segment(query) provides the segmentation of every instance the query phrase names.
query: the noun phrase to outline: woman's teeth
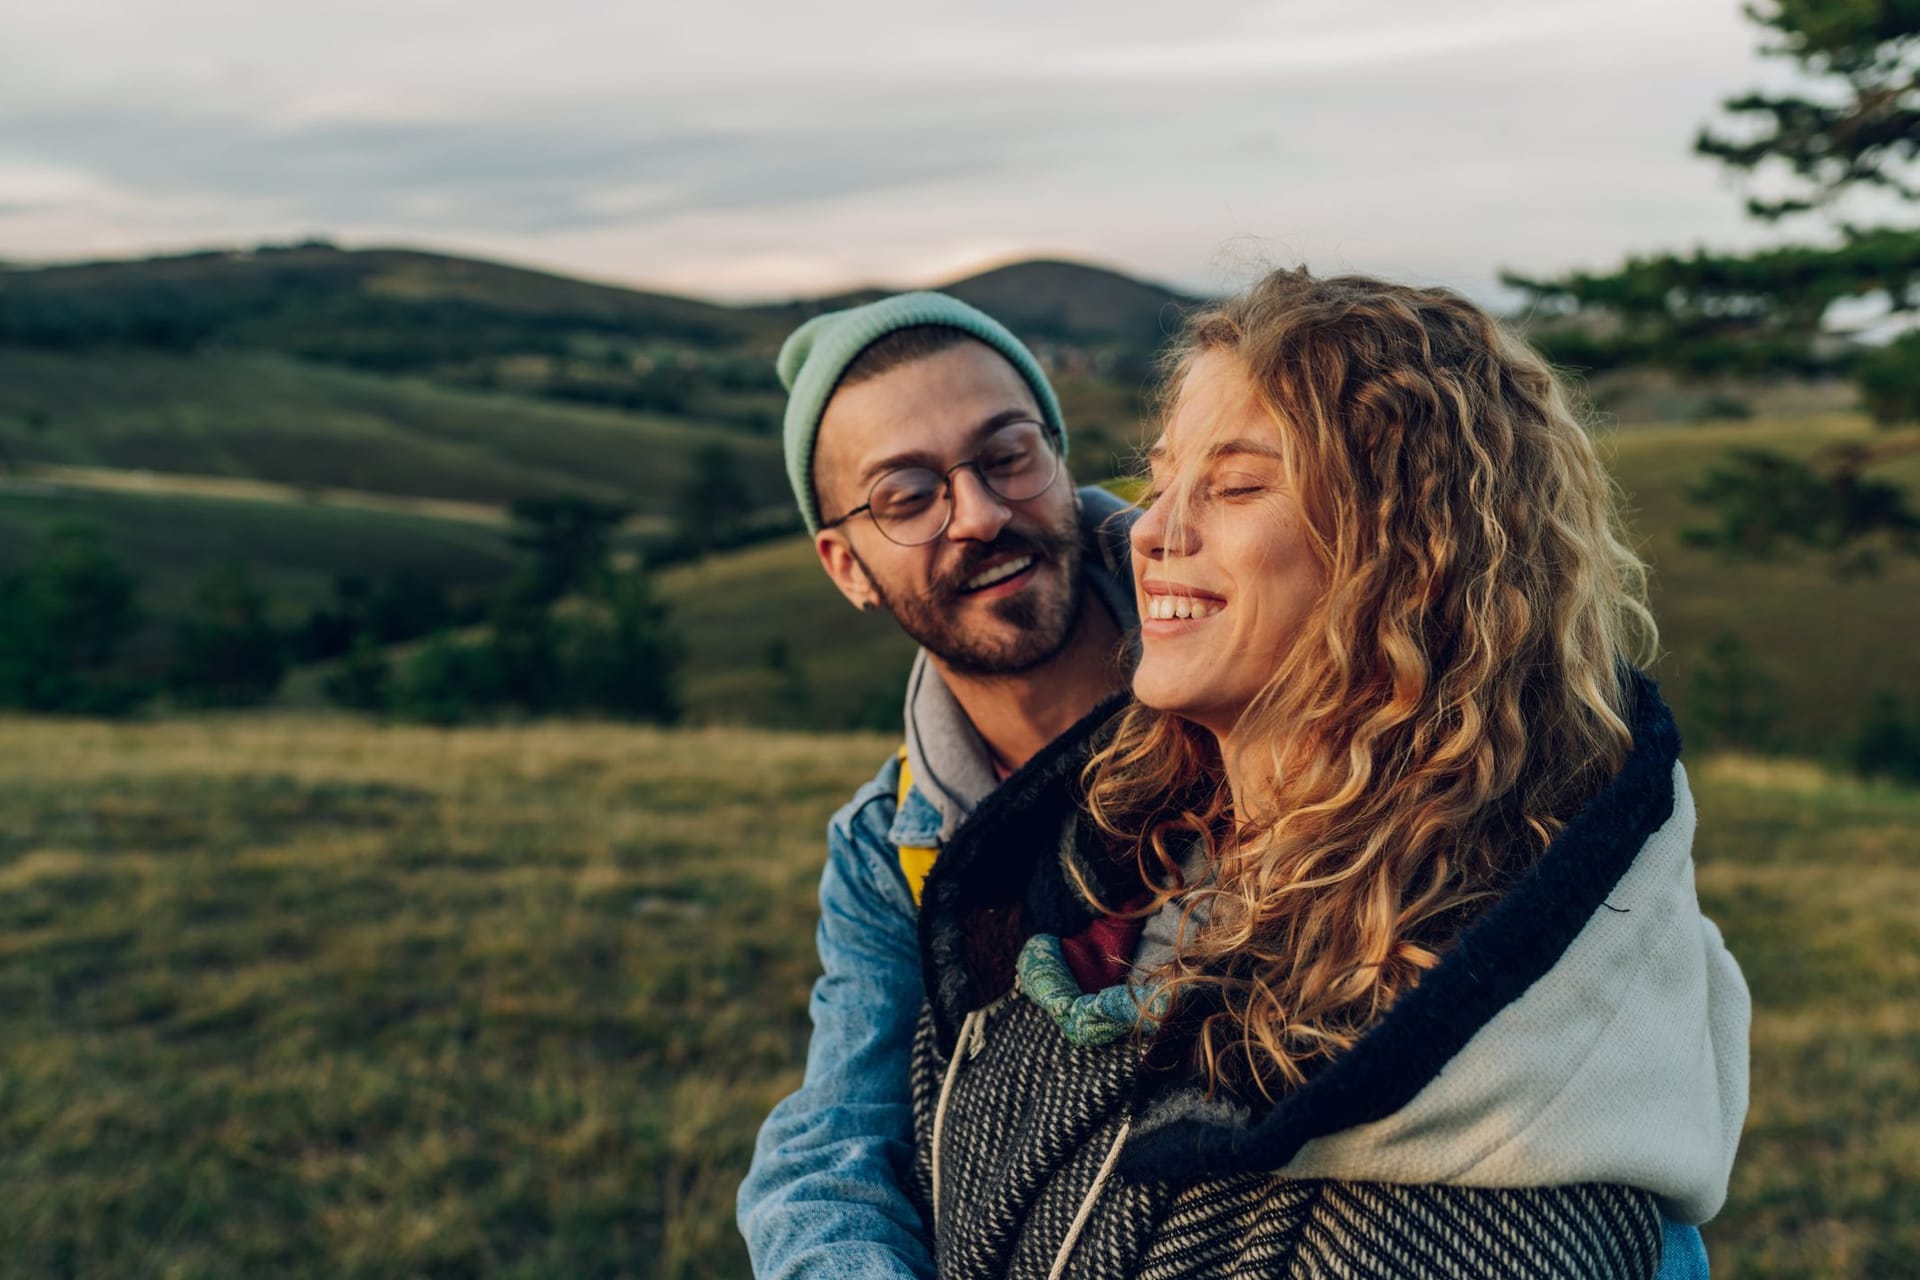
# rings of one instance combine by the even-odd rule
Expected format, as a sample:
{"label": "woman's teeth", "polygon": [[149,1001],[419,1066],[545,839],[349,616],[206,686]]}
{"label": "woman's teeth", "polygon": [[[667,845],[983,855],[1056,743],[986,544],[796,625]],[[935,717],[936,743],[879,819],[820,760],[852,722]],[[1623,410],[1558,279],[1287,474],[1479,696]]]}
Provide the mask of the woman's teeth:
{"label": "woman's teeth", "polygon": [[1004,580],[1024,571],[1034,563],[1035,557],[1029,554],[1011,560],[982,572],[964,583],[964,590],[977,590]]}
{"label": "woman's teeth", "polygon": [[1224,607],[1224,602],[1180,596],[1150,595],[1147,601],[1147,617],[1153,620],[1195,619],[1208,617],[1221,611]]}

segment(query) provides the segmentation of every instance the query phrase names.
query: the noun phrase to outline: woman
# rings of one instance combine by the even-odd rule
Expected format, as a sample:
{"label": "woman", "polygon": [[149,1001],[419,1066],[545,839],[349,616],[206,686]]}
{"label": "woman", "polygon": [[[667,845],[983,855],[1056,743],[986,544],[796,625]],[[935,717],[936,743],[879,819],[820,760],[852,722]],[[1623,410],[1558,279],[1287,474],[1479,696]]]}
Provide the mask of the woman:
{"label": "woman", "polygon": [[1191,320],[1133,549],[1143,634],[1131,705],[1104,707],[1002,786],[942,854],[925,886],[922,925],[930,992],[914,1062],[920,1186],[942,1276],[1653,1275],[1663,1214],[1698,1223],[1719,1208],[1746,1103],[1746,991],[1714,928],[1698,914],[1689,851],[1692,813],[1671,716],[1635,666],[1653,652],[1642,566],[1621,539],[1608,482],[1548,367],[1487,316],[1451,293],[1289,271]]}

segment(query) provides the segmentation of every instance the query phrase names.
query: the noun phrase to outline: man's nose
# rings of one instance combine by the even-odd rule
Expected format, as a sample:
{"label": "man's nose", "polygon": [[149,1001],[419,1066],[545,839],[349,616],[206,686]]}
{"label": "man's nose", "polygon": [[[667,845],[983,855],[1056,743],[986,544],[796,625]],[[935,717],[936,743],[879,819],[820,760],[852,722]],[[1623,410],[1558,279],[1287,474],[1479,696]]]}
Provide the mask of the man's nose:
{"label": "man's nose", "polygon": [[946,533],[947,538],[954,540],[993,541],[1011,518],[1011,509],[984,482],[972,467],[962,466],[949,477],[949,492],[953,510]]}

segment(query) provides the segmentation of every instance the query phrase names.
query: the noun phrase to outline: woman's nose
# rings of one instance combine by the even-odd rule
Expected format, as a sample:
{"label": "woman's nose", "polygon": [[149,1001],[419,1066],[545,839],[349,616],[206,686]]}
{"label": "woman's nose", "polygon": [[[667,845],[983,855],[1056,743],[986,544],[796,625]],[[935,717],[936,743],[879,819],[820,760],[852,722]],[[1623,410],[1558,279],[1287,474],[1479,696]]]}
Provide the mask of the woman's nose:
{"label": "woman's nose", "polygon": [[1145,507],[1130,529],[1130,542],[1132,553],[1137,559],[1158,560],[1163,554],[1162,541],[1164,533],[1165,519],[1164,508],[1155,502]]}
{"label": "woman's nose", "polygon": [[1196,538],[1190,513],[1176,510],[1177,496],[1170,490],[1147,506],[1133,525],[1130,536],[1132,553],[1137,557],[1150,560],[1159,560],[1168,555],[1192,555]]}

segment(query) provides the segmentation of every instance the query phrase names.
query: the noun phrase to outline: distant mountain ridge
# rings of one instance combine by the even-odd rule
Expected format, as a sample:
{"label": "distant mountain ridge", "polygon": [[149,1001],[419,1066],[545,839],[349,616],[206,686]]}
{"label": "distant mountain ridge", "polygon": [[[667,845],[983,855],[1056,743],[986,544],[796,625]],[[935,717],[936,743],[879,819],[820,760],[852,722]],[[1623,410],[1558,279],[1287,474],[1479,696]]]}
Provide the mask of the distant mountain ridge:
{"label": "distant mountain ridge", "polygon": [[[422,362],[420,326],[440,334],[429,355],[435,360],[457,359],[462,339],[473,356],[521,345],[552,347],[555,334],[572,332],[618,339],[671,341],[694,349],[769,352],[793,325],[808,315],[885,296],[894,290],[871,287],[773,304],[733,304],[585,280],[536,269],[410,248],[342,249],[316,240],[294,245],[48,265],[0,265],[0,341],[52,346],[99,341],[185,348],[207,341],[226,341],[367,366],[406,367]],[[932,286],[985,309],[1024,337],[1046,342],[1152,348],[1163,342],[1194,297],[1104,266],[1038,258],[1006,264]]]}
{"label": "distant mountain ridge", "polygon": [[1183,313],[1200,302],[1198,298],[1106,268],[1069,261],[1043,259],[1017,262],[961,278],[939,288],[980,308],[1025,336],[1069,341],[1106,340],[1158,350],[1177,330]]}

